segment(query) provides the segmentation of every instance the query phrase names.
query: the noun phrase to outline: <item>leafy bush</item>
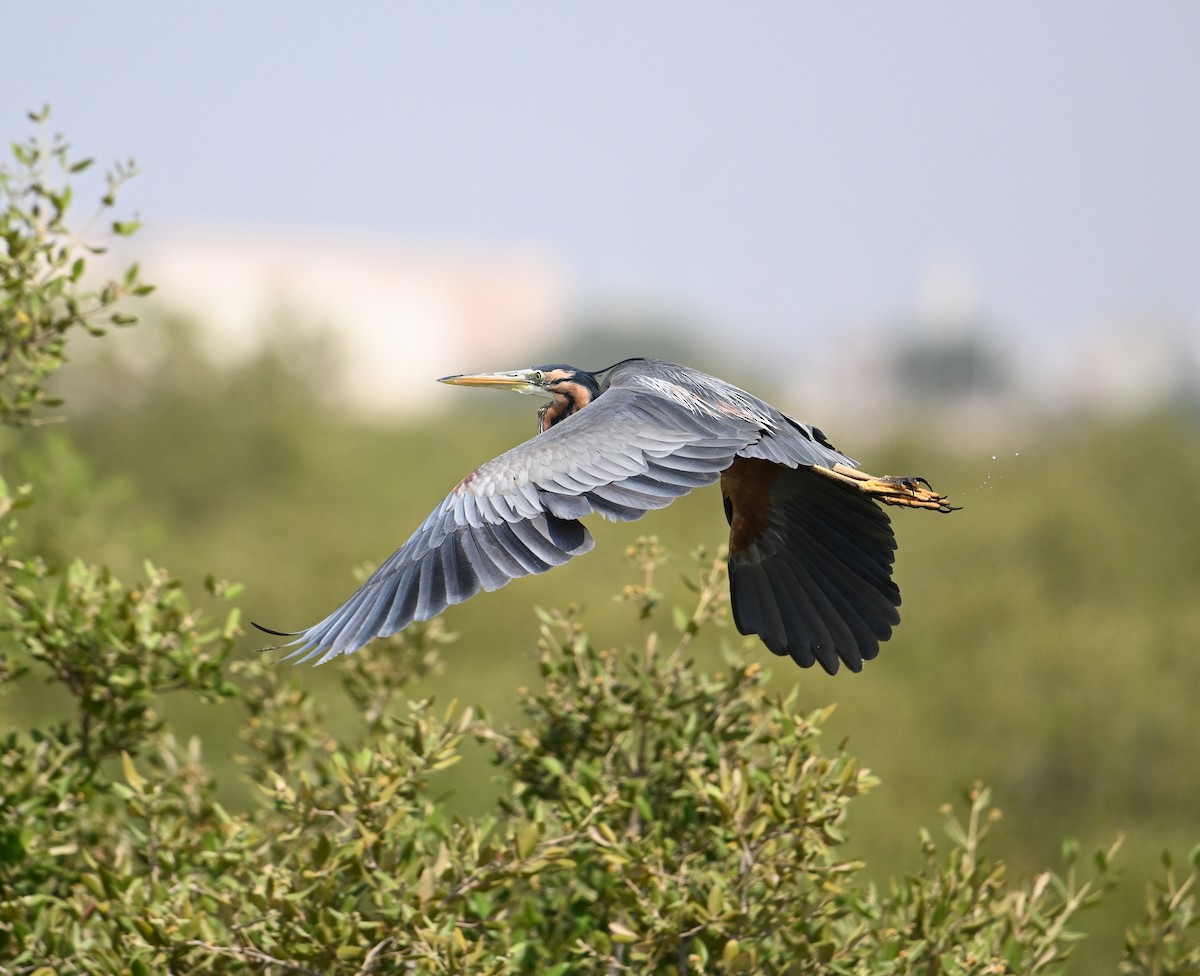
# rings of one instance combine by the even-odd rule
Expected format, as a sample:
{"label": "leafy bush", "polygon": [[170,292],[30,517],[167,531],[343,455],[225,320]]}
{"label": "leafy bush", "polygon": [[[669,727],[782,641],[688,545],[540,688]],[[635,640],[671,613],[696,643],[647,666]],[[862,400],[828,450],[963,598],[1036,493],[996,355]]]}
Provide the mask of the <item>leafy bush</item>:
{"label": "leafy bush", "polygon": [[[861,865],[840,855],[847,806],[874,781],[843,748],[822,743],[823,712],[805,714],[768,689],[757,665],[732,664],[723,674],[700,674],[686,662],[687,645],[724,609],[723,559],[702,557],[695,612],[682,614],[670,648],[654,621],[649,580],[660,554],[651,539],[634,552],[644,576],[626,595],[647,626],[638,647],[624,651],[596,649],[572,614],[545,614],[539,648],[543,685],[523,694],[526,722],[503,731],[457,705],[407,699],[412,683],[435,667],[445,636],[436,622],[346,660],[342,686],[364,718],[354,739],[339,742],[324,730],[322,703],[288,683],[289,672],[260,657],[238,662],[245,771],[259,787],[254,808],[232,813],[221,806],[198,739],[181,745],[153,715],[146,701],[182,685],[228,712],[232,688],[224,674],[234,621],[216,628],[186,609],[177,590],[157,576],[139,601],[97,585],[77,587],[73,619],[101,620],[108,654],[50,657],[34,639],[5,681],[39,670],[65,685],[79,705],[77,719],[53,729],[12,733],[4,743],[0,843],[0,957],[7,972],[393,972],[565,973],[576,972],[986,973],[1058,971],[1077,933],[1076,914],[1104,892],[1109,851],[1081,878],[1070,849],[1066,872],[1012,883],[984,847],[995,814],[986,788],[971,790],[964,822],[946,811],[947,847],[924,837],[925,868],[882,892],[860,881]],[[1189,884],[1168,878],[1131,936],[1123,973],[1187,973],[1199,958]],[[503,787],[494,811],[479,817],[449,817],[439,797],[439,772],[457,761],[470,738],[492,748]],[[95,700],[111,701],[85,747]],[[78,646],[97,646],[85,626]]]}
{"label": "leafy bush", "polygon": [[[58,405],[45,391],[44,380],[62,365],[67,335],[76,330],[102,336],[105,324],[126,325],[136,321],[135,317],[115,307],[125,295],[148,295],[153,287],[141,282],[138,265],[130,265],[120,277],[92,287],[86,283],[87,256],[105,252],[97,238],[80,242],[67,225],[75,191],[67,180],[92,167],[94,159],[74,157],[69,144],[59,135],[45,136],[50,111],[29,114],[44,132],[29,140],[12,144],[14,166],[0,166],[0,194],[4,209],[0,219],[0,319],[3,323],[0,352],[0,422],[15,424],[31,423],[38,407]],[[137,171],[133,161],[115,166],[106,178],[106,187],[97,209],[86,225],[91,228],[115,207],[119,187]],[[127,236],[137,232],[139,221],[114,219],[109,224],[111,235]]]}
{"label": "leafy bush", "polygon": [[[573,610],[542,614],[539,685],[522,693],[524,721],[504,728],[467,708],[420,697],[420,680],[438,668],[446,635],[436,620],[339,662],[343,691],[362,718],[358,728],[339,739],[327,731],[324,702],[293,684],[291,671],[256,655],[229,663],[239,631],[235,587],[210,579],[203,609],[165,571],[147,565],[144,579],[127,587],[103,569],[72,561],[62,571],[23,549],[16,515],[32,493],[0,485],[3,606],[0,610],[0,695],[48,681],[66,704],[63,720],[12,729],[0,743],[0,974],[111,973],[946,973],[1057,972],[1077,936],[1077,915],[1107,887],[1111,849],[1082,871],[1069,844],[1064,870],[1013,881],[985,849],[996,815],[986,788],[973,787],[960,814],[944,811],[948,844],[923,836],[924,867],[882,890],[863,881],[863,865],[844,856],[846,811],[875,781],[844,748],[823,741],[826,710],[802,712],[793,697],[771,692],[758,665],[731,658],[719,674],[692,668],[688,654],[727,614],[723,553],[698,553],[694,605],[663,620],[653,579],[663,555],[651,538],[631,548],[638,578],[622,594],[637,639],[624,649],[597,648]],[[76,266],[69,244],[38,275],[14,275],[2,318],[10,364],[7,419],[26,424],[45,401],[40,383],[62,360],[61,328],[26,329],[29,311],[61,305],[85,325],[107,305],[89,306],[51,269]],[[1186,877],[1168,869],[1128,937],[1122,973],[1187,973],[1198,969],[1193,859]],[[166,715],[180,695],[211,712],[211,723],[240,723],[239,763],[256,791],[246,809],[227,809],[201,739],[179,742]],[[477,744],[492,752],[499,794],[490,811],[474,817],[447,813],[442,772]],[[5,241],[43,233],[9,205]]]}

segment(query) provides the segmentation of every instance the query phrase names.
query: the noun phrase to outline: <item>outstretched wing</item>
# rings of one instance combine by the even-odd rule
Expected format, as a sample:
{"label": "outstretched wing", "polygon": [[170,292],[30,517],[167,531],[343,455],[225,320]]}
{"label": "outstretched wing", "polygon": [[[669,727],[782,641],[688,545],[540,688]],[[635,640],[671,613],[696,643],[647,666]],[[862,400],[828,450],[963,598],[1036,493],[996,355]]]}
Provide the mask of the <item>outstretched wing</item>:
{"label": "outstretched wing", "polygon": [[[731,407],[727,396],[717,409],[699,382],[720,383],[722,393],[736,388],[688,370],[685,388],[645,387],[632,378],[626,385],[615,379],[607,391],[577,413],[481,467],[464,478],[411,536],[341,607],[317,624],[295,635],[293,658],[323,662],[361,647],[375,637],[393,634],[415,620],[427,620],[483,589],[491,591],[518,577],[547,571],[594,547],[592,536],[578,520],[592,511],[617,520],[634,520],[697,487],[713,483],[739,452],[748,451],[791,464],[849,462],[812,433],[742,391]],[[804,435],[768,445],[776,429]]]}
{"label": "outstretched wing", "polygon": [[759,460],[739,458],[722,477],[722,487],[731,528],[729,567],[733,616],[741,634],[758,634],[772,653],[789,656],[804,668],[818,663],[831,675],[839,669],[839,659],[855,672],[877,655],[880,641],[886,640],[899,620],[900,593],[891,576],[896,544],[888,515],[869,497],[813,472],[809,467],[792,468]]}

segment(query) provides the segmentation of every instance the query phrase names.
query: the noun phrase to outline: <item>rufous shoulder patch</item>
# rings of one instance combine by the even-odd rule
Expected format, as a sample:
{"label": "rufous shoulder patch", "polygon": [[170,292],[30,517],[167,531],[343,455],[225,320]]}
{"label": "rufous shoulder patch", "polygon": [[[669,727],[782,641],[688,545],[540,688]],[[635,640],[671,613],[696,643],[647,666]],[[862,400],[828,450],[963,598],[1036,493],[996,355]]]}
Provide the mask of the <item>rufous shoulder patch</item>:
{"label": "rufous shoulder patch", "polygon": [[762,459],[738,457],[721,475],[721,487],[730,528],[729,552],[732,558],[756,542],[768,525],[770,509],[770,489],[782,470],[781,465]]}

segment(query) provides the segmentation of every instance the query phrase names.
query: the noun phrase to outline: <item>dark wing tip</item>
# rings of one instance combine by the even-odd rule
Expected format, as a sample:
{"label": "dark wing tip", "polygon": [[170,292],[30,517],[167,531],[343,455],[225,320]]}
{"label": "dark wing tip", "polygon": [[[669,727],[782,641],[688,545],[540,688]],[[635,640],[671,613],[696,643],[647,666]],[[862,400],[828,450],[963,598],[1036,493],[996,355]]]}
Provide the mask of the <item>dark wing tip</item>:
{"label": "dark wing tip", "polygon": [[300,636],[301,632],[283,632],[271,629],[252,621],[251,625],[260,631],[273,636],[286,637],[293,637]]}
{"label": "dark wing tip", "polygon": [[843,666],[856,673],[879,653],[879,643],[887,639],[898,622],[899,591],[891,576],[895,539],[887,515],[866,496],[846,491],[842,486],[813,476],[807,468],[791,469],[753,459],[737,463],[739,470],[722,478],[727,504],[732,510],[729,574],[735,624],[741,633],[757,633],[774,655],[789,656],[802,668],[818,664],[831,675]]}

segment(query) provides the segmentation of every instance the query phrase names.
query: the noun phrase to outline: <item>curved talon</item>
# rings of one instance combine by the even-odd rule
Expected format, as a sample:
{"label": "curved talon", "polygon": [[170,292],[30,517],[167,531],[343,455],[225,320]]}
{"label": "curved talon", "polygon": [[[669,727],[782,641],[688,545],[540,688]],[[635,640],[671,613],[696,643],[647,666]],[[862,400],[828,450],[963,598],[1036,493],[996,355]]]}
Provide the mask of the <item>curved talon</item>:
{"label": "curved talon", "polygon": [[953,506],[947,503],[946,496],[922,489],[913,489],[914,495],[899,495],[871,492],[881,503],[893,506],[927,509],[944,513],[960,510],[961,506]]}
{"label": "curved talon", "polygon": [[899,486],[913,492],[921,490],[921,486],[931,492],[933,491],[931,484],[925,478],[918,476],[884,476],[876,480]]}

